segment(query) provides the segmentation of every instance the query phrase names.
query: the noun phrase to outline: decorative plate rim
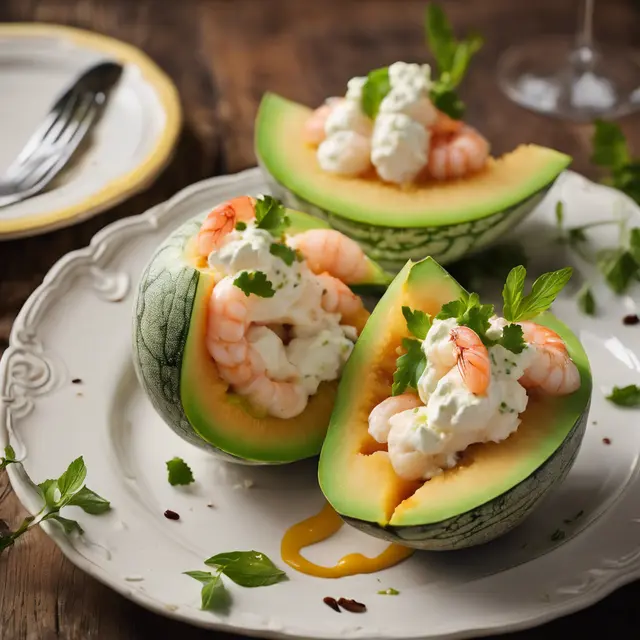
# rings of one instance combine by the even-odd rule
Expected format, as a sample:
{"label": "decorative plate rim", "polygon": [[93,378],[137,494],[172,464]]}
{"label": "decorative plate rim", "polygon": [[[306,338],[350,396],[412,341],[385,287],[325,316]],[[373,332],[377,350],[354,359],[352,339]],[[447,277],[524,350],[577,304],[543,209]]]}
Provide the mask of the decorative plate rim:
{"label": "decorative plate rim", "polygon": [[[163,203],[158,204],[142,214],[121,219],[105,227],[95,235],[88,246],[68,253],[57,261],[24,304],[13,324],[8,347],[0,359],[0,449],[6,445],[12,432],[11,412],[23,410],[41,391],[41,381],[30,381],[27,374],[22,381],[11,369],[12,357],[26,354],[42,366],[47,366],[42,348],[35,332],[30,329],[31,322],[66,277],[80,267],[90,266],[96,275],[96,285],[99,289],[100,280],[108,271],[106,267],[117,251],[113,250],[121,237],[158,229],[171,218],[171,210],[185,199],[198,192],[213,187],[231,187],[261,180],[259,169],[252,168],[233,175],[210,178],[188,186]],[[580,578],[584,577],[587,588],[579,590],[579,595],[556,603],[550,603],[543,613],[534,613],[517,622],[500,623],[439,635],[440,640],[456,640],[524,630],[540,625],[591,606],[621,587],[640,577],[640,547],[633,552],[613,561],[605,561],[601,567],[594,567],[581,573]],[[265,624],[243,627],[213,618],[209,621],[193,618],[186,612],[170,609],[167,605],[143,592],[128,589],[124,582],[81,555],[61,529],[44,522],[41,526],[62,552],[73,564],[124,597],[155,613],[198,627],[265,638],[292,638],[291,633],[274,630]],[[27,474],[19,464],[7,468],[12,487],[19,500],[31,514],[40,509],[39,499]],[[324,632],[309,636],[295,635],[298,639],[333,640],[338,636]],[[389,640],[388,635],[374,635],[367,638]],[[436,636],[423,636],[429,640],[435,640]],[[569,171],[565,174],[579,175]]]}
{"label": "decorative plate rim", "polygon": [[82,201],[70,206],[44,213],[7,220],[0,220],[0,241],[34,235],[67,226],[96,215],[113,206],[120,203],[133,194],[147,187],[169,162],[177,142],[182,126],[183,115],[178,91],[170,78],[148,55],[132,45],[98,33],[63,25],[36,22],[0,24],[0,38],[49,37],[67,40],[86,48],[109,54],[118,60],[138,67],[146,81],[152,86],[166,115],[166,124],[154,147],[136,167],[127,173],[112,180]]}

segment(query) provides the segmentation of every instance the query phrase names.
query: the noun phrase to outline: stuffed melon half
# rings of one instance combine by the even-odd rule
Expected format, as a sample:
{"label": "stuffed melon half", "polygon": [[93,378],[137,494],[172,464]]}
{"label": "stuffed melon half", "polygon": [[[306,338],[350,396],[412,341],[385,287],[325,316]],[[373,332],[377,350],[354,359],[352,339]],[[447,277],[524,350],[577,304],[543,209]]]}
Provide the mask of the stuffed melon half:
{"label": "stuffed melon half", "polygon": [[372,535],[415,548],[434,550],[452,550],[484,543],[505,533],[519,524],[568,473],[576,457],[586,427],[592,387],[592,380],[587,356],[576,336],[548,311],[535,318],[537,325],[551,330],[561,338],[577,371],[576,390],[568,395],[531,394],[517,430],[501,441],[473,444],[464,450],[457,464],[426,481],[401,478],[394,470],[387,447],[370,436],[368,420],[373,408],[391,395],[399,348],[404,338],[410,336],[402,307],[417,309],[435,316],[447,302],[460,298],[464,290],[433,260],[429,258],[417,263],[409,262],[397,276],[372,314],[344,371],[319,466],[319,479],[322,490],[331,505],[348,523]]}
{"label": "stuffed melon half", "polygon": [[[213,312],[209,303],[215,286],[220,278],[197,249],[197,237],[205,216],[201,215],[182,225],[167,238],[153,255],[140,280],[133,323],[133,359],[138,377],[153,406],[170,428],[187,441],[226,460],[250,464],[270,464],[285,463],[317,455],[323,441],[336,394],[337,380],[322,382],[302,412],[294,418],[284,419],[255,411],[239,396],[233,393],[229,382],[221,377],[221,370],[207,349],[207,328]],[[283,209],[288,221],[287,236],[293,237],[313,229],[324,229],[326,224],[303,213]],[[388,285],[390,278],[377,264],[365,257],[366,264],[358,279],[349,283],[352,288]],[[360,330],[369,313],[362,308],[342,321]],[[254,300],[254,294],[246,293],[247,300]],[[242,293],[236,292],[240,300],[244,300]],[[281,251],[288,250],[280,244]]]}

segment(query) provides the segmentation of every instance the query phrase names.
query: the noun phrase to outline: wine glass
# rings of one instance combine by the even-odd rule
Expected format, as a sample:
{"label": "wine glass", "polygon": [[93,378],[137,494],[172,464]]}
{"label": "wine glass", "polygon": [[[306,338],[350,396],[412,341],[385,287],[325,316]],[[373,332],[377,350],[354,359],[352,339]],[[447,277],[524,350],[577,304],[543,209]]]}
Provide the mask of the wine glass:
{"label": "wine glass", "polygon": [[590,121],[596,118],[612,118],[627,114],[640,109],[640,55],[628,47],[598,44],[593,39],[594,0],[584,0],[578,33],[575,39],[554,36],[538,38],[510,48],[504,53],[498,64],[498,78],[501,88],[510,99],[523,107],[549,115],[580,122]]}

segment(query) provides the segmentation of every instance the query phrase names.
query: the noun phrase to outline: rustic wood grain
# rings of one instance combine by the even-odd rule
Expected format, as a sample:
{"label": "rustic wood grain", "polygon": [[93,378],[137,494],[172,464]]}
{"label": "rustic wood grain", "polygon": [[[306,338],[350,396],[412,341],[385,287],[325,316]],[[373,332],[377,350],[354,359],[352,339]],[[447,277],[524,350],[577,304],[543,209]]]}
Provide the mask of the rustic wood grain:
{"label": "rustic wood grain", "polygon": [[[318,104],[325,96],[342,92],[347,78],[395,60],[421,60],[425,58],[422,26],[423,0],[326,0],[322,2],[291,0],[0,0],[0,21],[32,21],[55,22],[94,30],[136,44],[153,57],[172,77],[180,92],[185,112],[185,128],[174,159],[156,183],[145,192],[106,213],[77,226],[35,238],[0,243],[0,353],[7,345],[11,324],[23,303],[59,256],[87,244],[96,231],[116,219],[141,212],[190,183],[207,176],[236,171],[253,165],[253,121],[262,92],[271,90],[308,104]],[[155,638],[232,638],[225,634],[208,633],[153,615],[122,598],[72,566],[40,530],[33,530],[0,559],[0,639],[8,640],[65,638],[69,640]],[[481,31],[487,40],[461,93],[468,104],[468,119],[485,133],[499,154],[526,140],[554,147],[574,155],[574,169],[594,178],[598,174],[589,163],[590,128],[561,122],[524,111],[507,100],[497,88],[494,71],[497,55],[511,44],[542,33],[573,33],[579,1],[538,0],[526,3],[504,0],[445,0],[446,8],[457,29]],[[566,637],[608,635],[636,638],[640,620],[636,604],[640,598],[640,582],[622,589],[590,609],[537,629],[502,637],[518,640],[541,640],[552,632]],[[629,0],[609,0],[597,3],[596,29],[598,38],[636,45],[640,17],[638,4]],[[14,528],[25,514],[4,476],[0,476],[0,518]],[[640,153],[640,122],[638,116],[621,121],[631,143]]]}

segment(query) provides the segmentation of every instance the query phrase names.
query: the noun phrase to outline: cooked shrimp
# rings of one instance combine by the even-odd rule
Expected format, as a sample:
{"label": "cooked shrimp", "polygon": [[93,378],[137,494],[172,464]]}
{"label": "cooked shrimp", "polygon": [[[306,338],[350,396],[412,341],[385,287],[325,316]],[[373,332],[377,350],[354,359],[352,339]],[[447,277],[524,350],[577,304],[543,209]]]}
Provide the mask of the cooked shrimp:
{"label": "cooked shrimp", "polygon": [[325,129],[326,120],[336,105],[340,103],[344,98],[330,98],[322,105],[313,111],[305,123],[303,131],[305,141],[310,144],[318,146],[326,138]]}
{"label": "cooked shrimp", "polygon": [[467,125],[463,125],[457,132],[433,136],[430,143],[428,163],[426,169],[427,174],[437,180],[461,178],[480,170],[485,166],[489,153],[489,142],[475,130]]}
{"label": "cooked shrimp", "polygon": [[520,322],[523,332],[525,341],[536,348],[532,360],[519,381],[522,386],[528,389],[538,388],[551,395],[566,395],[574,393],[581,385],[580,374],[575,364],[571,359],[564,342],[559,335],[547,327],[531,322]]}
{"label": "cooked shrimp", "polygon": [[364,308],[361,298],[354,294],[345,283],[328,273],[321,273],[317,277],[323,289],[321,303],[324,310],[330,313],[338,313],[342,316],[352,316]]}
{"label": "cooked shrimp", "polygon": [[247,297],[239,288],[235,287],[231,278],[225,278],[214,286],[209,303],[206,343],[209,352],[216,364],[221,377],[232,386],[237,394],[245,397],[254,406],[265,411],[270,415],[280,418],[291,418],[302,412],[306,406],[308,396],[300,381],[275,381],[268,377],[263,359],[247,340],[247,332],[250,326],[251,297]]}
{"label": "cooked shrimp", "polygon": [[387,442],[391,426],[389,422],[391,417],[403,411],[415,408],[422,405],[420,398],[416,395],[412,393],[405,393],[400,395],[387,398],[374,407],[369,416],[368,421],[369,426],[368,429],[370,435],[378,442],[383,443]]}
{"label": "cooked shrimp", "polygon": [[451,340],[454,344],[457,366],[463,381],[471,393],[475,395],[483,395],[489,386],[490,378],[490,363],[488,350],[476,332],[465,326],[458,326],[451,330]]}
{"label": "cooked shrimp", "polygon": [[457,133],[462,127],[464,123],[460,120],[454,120],[442,111],[437,110],[436,120],[429,128],[431,131],[432,135],[449,134]]}
{"label": "cooked shrimp", "polygon": [[327,273],[349,284],[360,281],[367,274],[369,267],[368,261],[362,249],[358,243],[338,231],[331,229],[312,229],[294,236],[287,240],[287,245],[299,250],[305,259],[308,267],[316,274]]}
{"label": "cooked shrimp", "polygon": [[196,238],[197,246],[199,254],[206,257],[214,249],[220,246],[222,239],[234,229],[238,221],[249,221],[255,217],[255,200],[248,196],[241,196],[220,204],[209,213],[202,224]]}

